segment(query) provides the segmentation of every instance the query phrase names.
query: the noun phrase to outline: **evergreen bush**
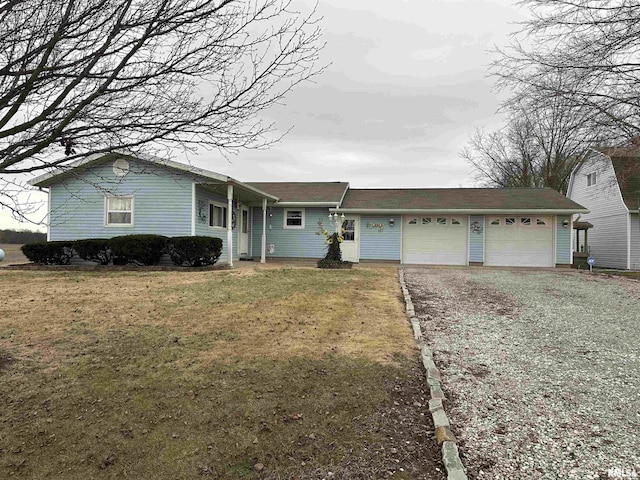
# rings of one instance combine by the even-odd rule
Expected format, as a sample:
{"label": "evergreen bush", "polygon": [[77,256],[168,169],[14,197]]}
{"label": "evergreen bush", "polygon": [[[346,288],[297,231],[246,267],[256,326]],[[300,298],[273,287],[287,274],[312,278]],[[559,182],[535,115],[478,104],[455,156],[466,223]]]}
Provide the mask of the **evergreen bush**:
{"label": "evergreen bush", "polygon": [[23,254],[32,262],[45,265],[68,265],[74,254],[73,246],[73,242],[69,241],[54,241],[50,242],[35,242],[26,244],[21,247]]}
{"label": "evergreen bush", "polygon": [[136,234],[114,237],[109,240],[108,245],[114,258],[114,263],[121,264],[125,264],[144,265],[148,266],[157,264],[165,251],[165,244],[167,239],[165,236],[149,234]]}
{"label": "evergreen bush", "polygon": [[210,265],[214,265],[218,260],[221,254],[223,244],[221,238],[202,236],[184,236],[182,237],[174,237],[167,239],[167,251],[174,265],[197,267]]}
{"label": "evergreen bush", "polygon": [[84,260],[97,262],[101,265],[107,265],[113,260],[113,254],[109,247],[109,239],[81,239],[74,242],[73,247],[79,257]]}

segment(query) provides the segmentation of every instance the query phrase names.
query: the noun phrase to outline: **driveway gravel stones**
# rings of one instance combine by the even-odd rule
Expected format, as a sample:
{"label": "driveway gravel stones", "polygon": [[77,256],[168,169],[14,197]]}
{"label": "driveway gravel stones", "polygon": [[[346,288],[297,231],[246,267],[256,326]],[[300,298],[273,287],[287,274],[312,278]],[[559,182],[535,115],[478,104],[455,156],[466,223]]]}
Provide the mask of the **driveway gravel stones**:
{"label": "driveway gravel stones", "polygon": [[619,473],[640,475],[640,281],[570,271],[508,270],[432,268],[406,268],[404,277],[426,343],[433,352],[434,361],[441,373],[445,407],[469,479],[614,479]]}

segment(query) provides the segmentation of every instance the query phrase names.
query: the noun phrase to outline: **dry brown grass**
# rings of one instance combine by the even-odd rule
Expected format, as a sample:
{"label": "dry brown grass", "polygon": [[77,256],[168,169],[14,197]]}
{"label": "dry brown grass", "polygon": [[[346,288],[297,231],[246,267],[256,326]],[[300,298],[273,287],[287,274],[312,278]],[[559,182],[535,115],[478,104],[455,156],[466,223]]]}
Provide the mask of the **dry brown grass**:
{"label": "dry brown grass", "polygon": [[[336,478],[371,478],[371,472],[388,469],[386,455],[378,455],[386,440],[380,430],[379,410],[390,403],[389,385],[410,381],[417,352],[400,301],[396,268],[370,267],[343,272],[303,268],[242,269],[216,272],[118,273],[0,271],[0,360],[0,396],[4,407],[0,415],[0,478],[18,473],[23,478],[194,478],[200,475],[224,478],[323,478],[330,469]],[[408,469],[393,478],[415,478]],[[257,462],[266,466],[260,474],[252,468]]]}
{"label": "dry brown grass", "polygon": [[21,245],[11,244],[0,244],[0,248],[5,252],[5,256],[4,260],[0,264],[0,268],[4,265],[26,263],[30,261],[25,257],[20,249]]}

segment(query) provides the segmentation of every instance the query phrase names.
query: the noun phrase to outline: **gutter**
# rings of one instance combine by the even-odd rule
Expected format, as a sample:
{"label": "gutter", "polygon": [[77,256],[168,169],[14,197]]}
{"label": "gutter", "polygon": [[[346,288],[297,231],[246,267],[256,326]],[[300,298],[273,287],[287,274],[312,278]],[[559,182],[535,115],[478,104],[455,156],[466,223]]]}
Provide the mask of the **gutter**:
{"label": "gutter", "polygon": [[[565,215],[569,215],[577,213],[590,213],[588,209],[492,209],[439,209],[435,208],[421,209],[376,209],[340,208],[339,211],[343,213],[360,213],[383,214],[433,214],[440,213],[463,214],[482,214],[480,215],[493,214],[501,215],[510,214],[542,214]],[[330,211],[334,212],[339,209],[332,208]]]}

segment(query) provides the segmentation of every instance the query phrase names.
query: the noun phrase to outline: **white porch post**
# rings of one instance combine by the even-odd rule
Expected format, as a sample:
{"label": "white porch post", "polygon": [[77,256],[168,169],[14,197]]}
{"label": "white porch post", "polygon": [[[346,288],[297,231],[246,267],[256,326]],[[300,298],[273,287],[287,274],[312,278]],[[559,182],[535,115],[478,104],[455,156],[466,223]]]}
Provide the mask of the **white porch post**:
{"label": "white porch post", "polygon": [[267,199],[263,197],[262,204],[262,225],[261,250],[261,258],[260,263],[266,263],[266,219],[267,203]]}
{"label": "white porch post", "polygon": [[232,212],[233,204],[233,185],[229,184],[227,190],[227,199],[228,203],[227,208],[227,238],[228,260],[228,265],[233,268],[233,231],[232,227],[233,211]]}

